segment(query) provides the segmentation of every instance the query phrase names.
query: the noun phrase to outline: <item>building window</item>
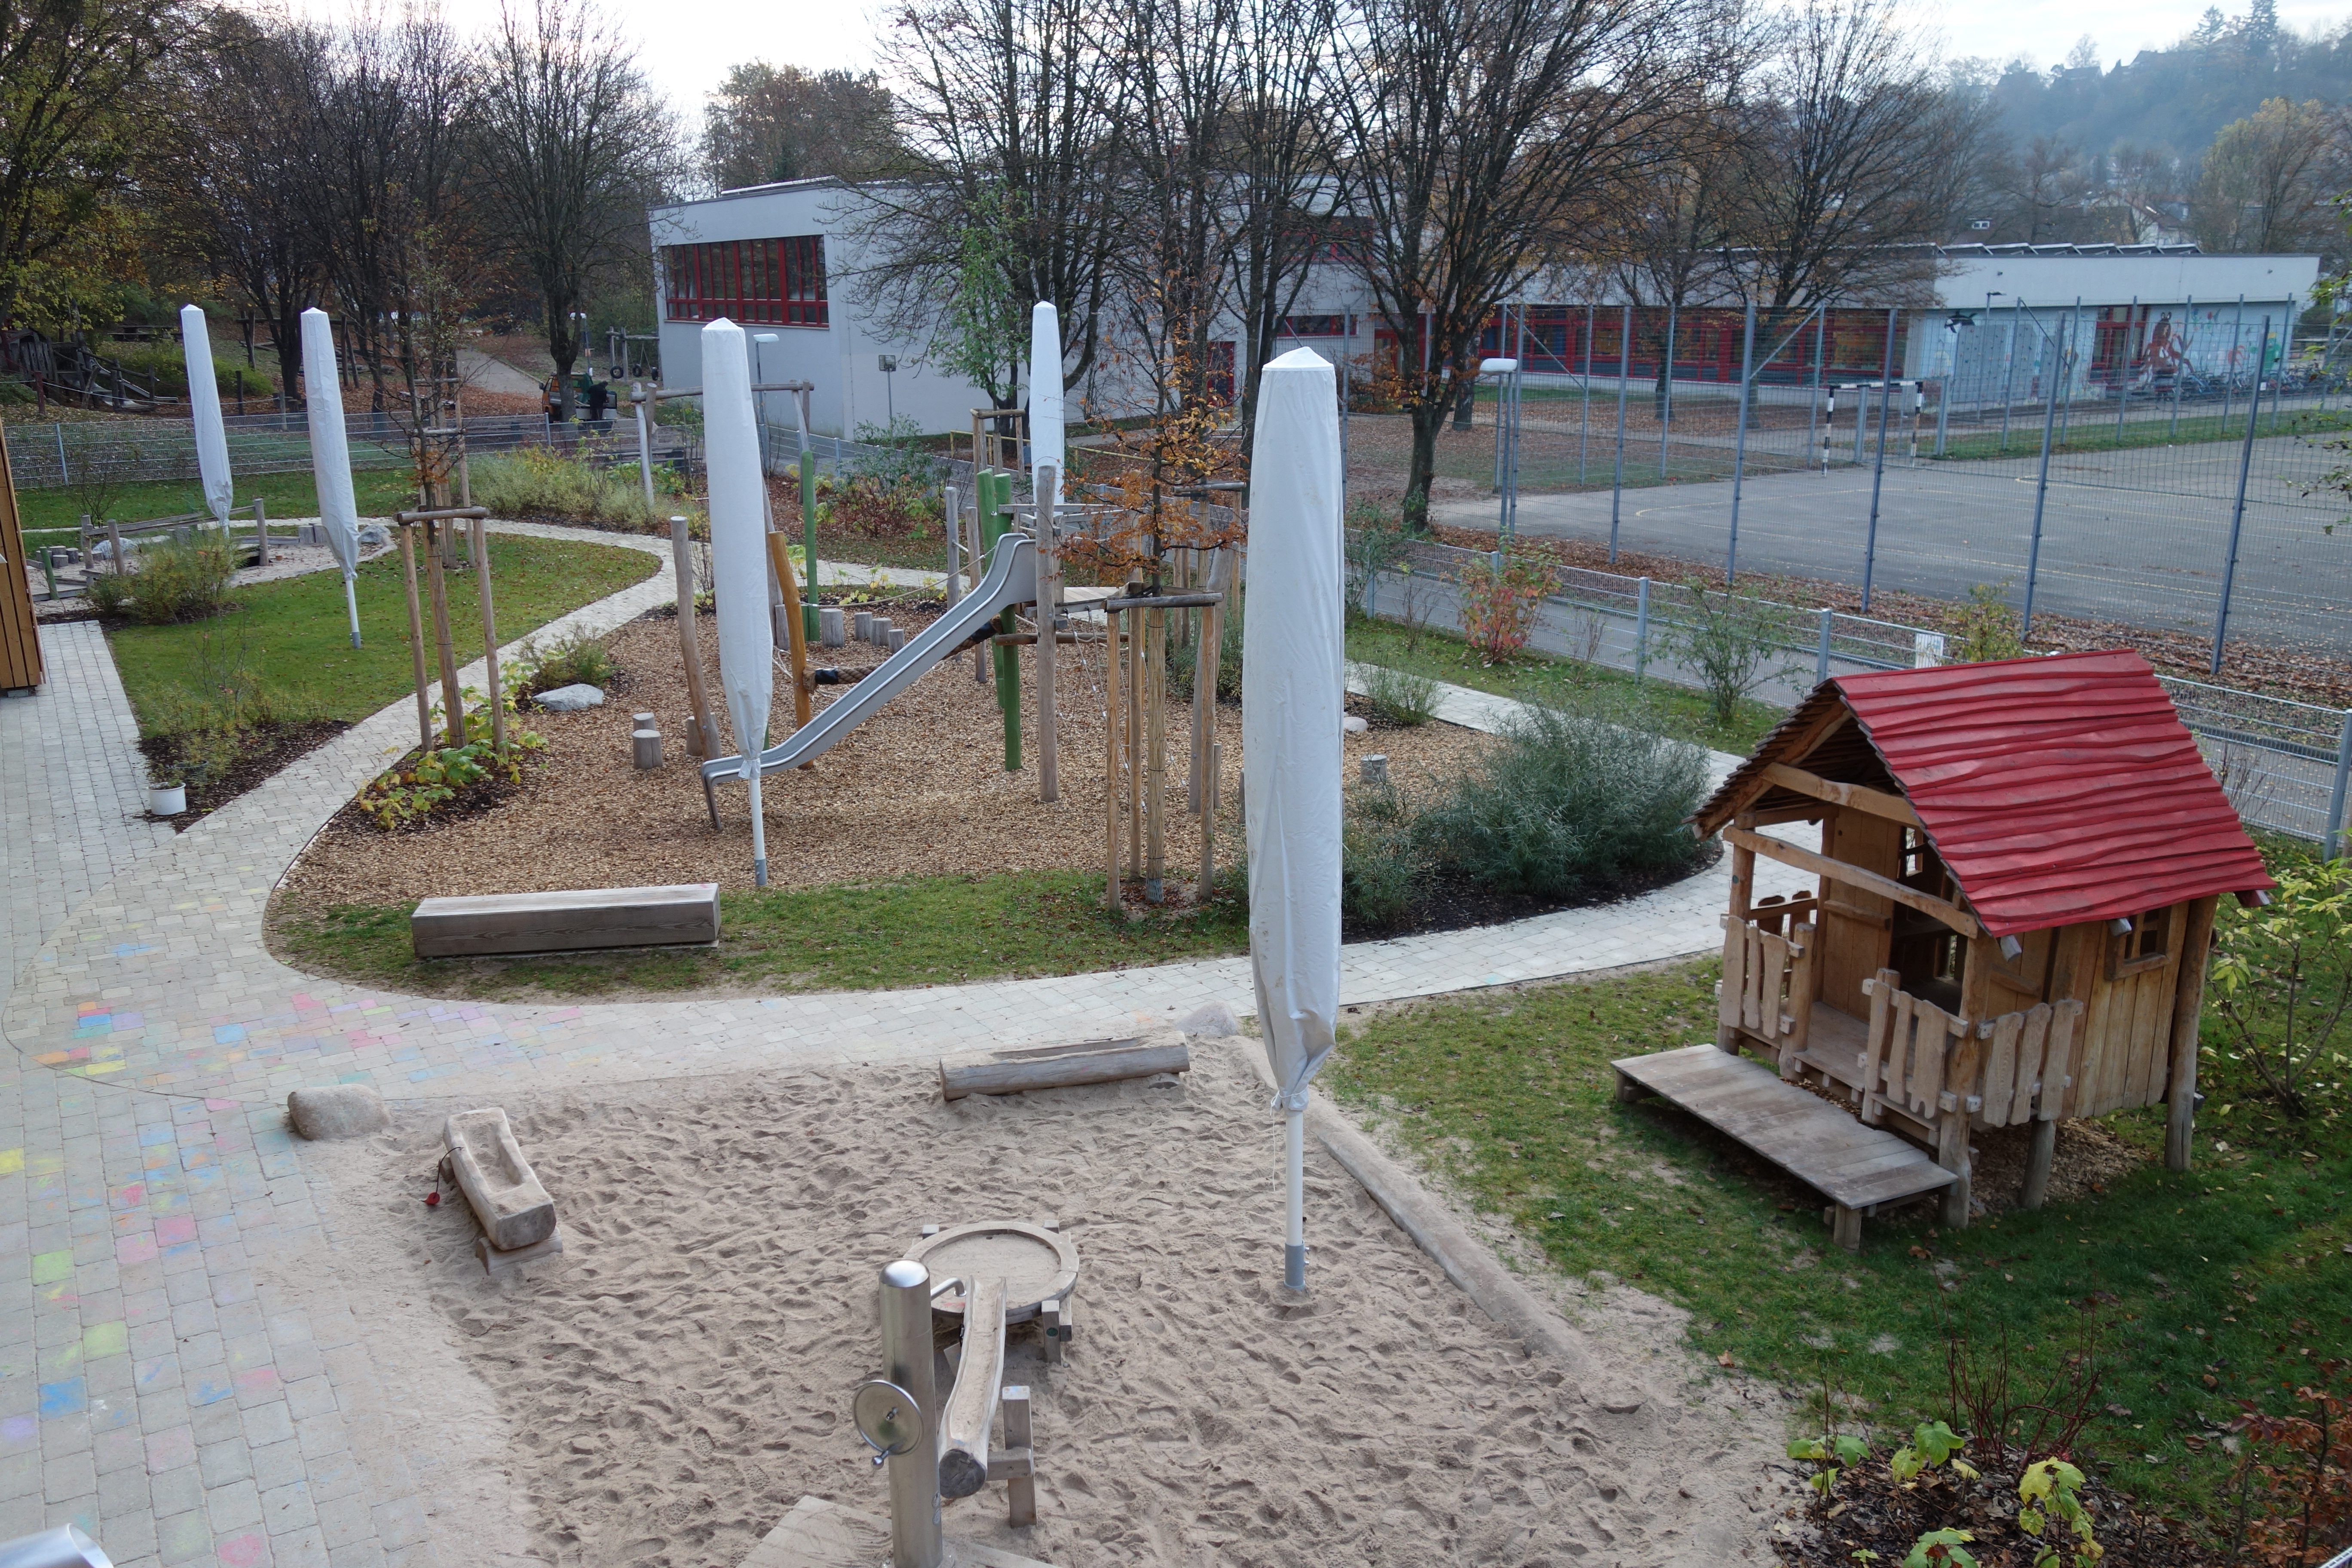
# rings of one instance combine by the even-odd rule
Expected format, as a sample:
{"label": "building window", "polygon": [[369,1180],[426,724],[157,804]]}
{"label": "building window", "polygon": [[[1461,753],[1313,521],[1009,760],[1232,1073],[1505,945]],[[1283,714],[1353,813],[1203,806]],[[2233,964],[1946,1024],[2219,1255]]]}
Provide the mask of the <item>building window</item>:
{"label": "building window", "polygon": [[1282,318],[1278,336],[1296,339],[1320,337],[1340,337],[1346,335],[1346,320],[1342,314],[1288,315]]}
{"label": "building window", "polygon": [[664,247],[667,319],[675,321],[702,321],[723,317],[741,323],[821,327],[830,324],[821,235]]}

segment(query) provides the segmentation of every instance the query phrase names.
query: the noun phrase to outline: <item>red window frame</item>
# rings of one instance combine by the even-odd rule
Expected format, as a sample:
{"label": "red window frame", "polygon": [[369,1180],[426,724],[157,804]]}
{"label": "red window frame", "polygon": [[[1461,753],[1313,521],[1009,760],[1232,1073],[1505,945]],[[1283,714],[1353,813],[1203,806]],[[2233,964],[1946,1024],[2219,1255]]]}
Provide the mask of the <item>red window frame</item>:
{"label": "red window frame", "polygon": [[824,328],[830,324],[822,236],[812,235],[763,239],[727,241],[664,247],[666,318],[674,321],[698,321],[725,318],[747,324]]}

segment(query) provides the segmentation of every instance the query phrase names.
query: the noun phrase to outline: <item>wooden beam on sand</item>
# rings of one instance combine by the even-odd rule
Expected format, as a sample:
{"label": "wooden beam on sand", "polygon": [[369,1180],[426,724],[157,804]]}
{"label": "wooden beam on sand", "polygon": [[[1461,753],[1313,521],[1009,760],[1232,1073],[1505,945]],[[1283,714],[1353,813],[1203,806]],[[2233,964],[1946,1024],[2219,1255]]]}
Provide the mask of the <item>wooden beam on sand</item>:
{"label": "wooden beam on sand", "polygon": [[967,1292],[962,1350],[956,1382],[941,1413],[939,1482],[942,1499],[961,1498],[977,1493],[987,1482],[990,1438],[1001,1390],[1004,1359],[1006,1282],[1002,1278],[973,1282]]}

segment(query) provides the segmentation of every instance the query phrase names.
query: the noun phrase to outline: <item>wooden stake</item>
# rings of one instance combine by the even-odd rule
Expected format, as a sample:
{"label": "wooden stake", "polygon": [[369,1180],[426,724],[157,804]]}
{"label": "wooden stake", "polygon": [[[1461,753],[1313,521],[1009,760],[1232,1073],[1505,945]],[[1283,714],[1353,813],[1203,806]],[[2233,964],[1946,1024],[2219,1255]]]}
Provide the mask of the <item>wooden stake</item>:
{"label": "wooden stake", "polygon": [[1167,611],[1149,608],[1144,612],[1146,627],[1146,747],[1148,751],[1145,807],[1148,844],[1145,886],[1147,900],[1157,905],[1164,900],[1165,712],[1166,700],[1165,659]]}
{"label": "wooden stake", "polygon": [[[1128,875],[1130,879],[1141,879],[1143,863],[1143,629],[1139,615],[1129,612],[1125,647],[1119,655],[1127,660],[1127,703],[1124,721],[1124,737],[1128,786],[1126,798]],[[1130,574],[1129,587],[1140,580],[1139,575]]]}
{"label": "wooden stake", "polygon": [[1216,804],[1221,786],[1223,745],[1213,742],[1209,747],[1208,768],[1201,814],[1202,858],[1200,882],[1195,903],[1204,905],[1212,895],[1216,868],[1214,847]]}
{"label": "wooden stake", "polygon": [[1038,601],[1035,609],[1040,632],[1033,659],[1033,679],[1036,689],[1038,765],[1041,804],[1058,802],[1058,746],[1056,700],[1056,642],[1053,634],[1061,598],[1061,575],[1054,530],[1053,504],[1058,491],[1058,475],[1053,464],[1039,467],[1035,483]]}
{"label": "wooden stake", "polygon": [[2188,1171],[2191,1165],[2199,1037],[2202,1000],[2219,898],[2210,894],[2190,902],[2178,966],[2171,1032],[2165,1164],[2172,1171]]}
{"label": "wooden stake", "polygon": [[471,549],[474,558],[485,642],[487,700],[491,718],[494,751],[503,757],[507,748],[499,655],[499,643],[494,607],[486,521],[478,518],[471,522]]}
{"label": "wooden stake", "polygon": [[[420,752],[434,751],[434,735],[430,716],[430,701],[415,557],[413,525],[394,524],[399,528],[405,584],[420,736]],[[117,549],[119,560],[120,546],[118,535]]]}
{"label": "wooden stake", "polygon": [[708,699],[698,646],[698,630],[695,603],[697,595],[688,520],[682,516],[670,519],[677,591],[677,604],[681,651],[692,715],[692,753],[709,759],[718,755],[715,725]]}
{"label": "wooden stake", "polygon": [[1106,741],[1106,835],[1107,866],[1106,907],[1116,910],[1120,905],[1120,819],[1122,815],[1121,759],[1121,732],[1125,700],[1119,669],[1123,656],[1118,613],[1106,611],[1105,730]]}
{"label": "wooden stake", "polygon": [[442,558],[455,531],[438,522],[428,522],[426,567],[445,709],[445,731],[451,748],[465,744],[463,703],[458,684]]}
{"label": "wooden stake", "polygon": [[796,726],[805,727],[813,721],[813,707],[801,596],[788,552],[787,537],[772,530],[766,536],[776,581],[782,595],[785,618],[788,624],[789,648]]}

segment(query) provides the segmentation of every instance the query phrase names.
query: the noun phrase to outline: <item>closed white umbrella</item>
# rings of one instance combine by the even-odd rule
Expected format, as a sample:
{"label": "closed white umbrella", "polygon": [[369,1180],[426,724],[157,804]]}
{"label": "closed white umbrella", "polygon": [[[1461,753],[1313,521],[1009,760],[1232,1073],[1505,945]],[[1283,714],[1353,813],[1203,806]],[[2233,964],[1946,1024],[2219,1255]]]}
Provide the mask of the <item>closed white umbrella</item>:
{"label": "closed white umbrella", "polygon": [[[1062,372],[1063,358],[1056,308],[1049,301],[1040,301],[1034,306],[1030,368],[1030,426],[1033,469],[1033,495],[1036,468],[1051,464],[1058,477],[1064,470],[1065,443],[1065,410]],[[1050,504],[1046,496],[1034,494],[1041,508]]]}
{"label": "closed white umbrella", "polygon": [[768,885],[761,795],[760,753],[764,745],[772,690],[774,643],[768,597],[769,567],[765,552],[766,498],[745,334],[738,324],[723,318],[707,323],[701,333],[706,453],[714,591],[722,683],[749,790],[756,884]]}
{"label": "closed white umbrella", "polygon": [[233,480],[205,311],[192,303],[181,310],[182,336],[198,466],[207,507],[224,530],[234,501]]}
{"label": "closed white umbrella", "polygon": [[1286,1279],[1294,1289],[1305,1286],[1303,1203],[1304,1116],[1308,1084],[1334,1046],[1339,992],[1343,691],[1341,491],[1336,376],[1331,363],[1301,348],[1269,363],[1263,374],[1255,426],[1244,649],[1244,739],[1251,952],[1258,1015],[1286,1125]]}
{"label": "closed white umbrella", "polygon": [[315,480],[323,532],[343,574],[352,647],[362,647],[356,605],[354,578],[359,561],[358,520],[331,317],[314,307],[302,312],[301,326],[306,400]]}

